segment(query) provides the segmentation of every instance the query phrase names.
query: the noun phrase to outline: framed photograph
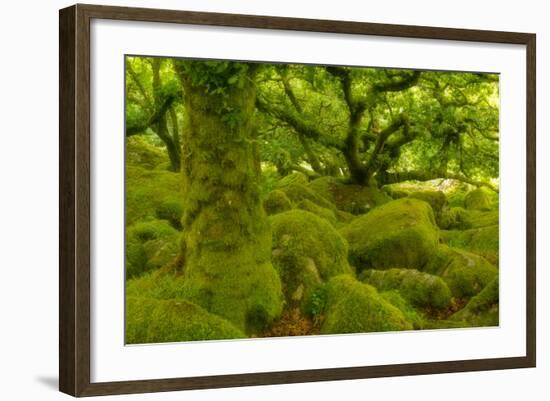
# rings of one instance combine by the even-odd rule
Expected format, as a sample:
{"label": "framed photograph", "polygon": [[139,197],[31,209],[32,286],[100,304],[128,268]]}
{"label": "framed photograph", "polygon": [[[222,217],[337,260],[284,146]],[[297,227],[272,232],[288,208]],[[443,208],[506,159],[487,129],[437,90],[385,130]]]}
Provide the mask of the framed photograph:
{"label": "framed photograph", "polygon": [[85,5],[75,5],[60,11],[60,391],[75,396],[85,396],[534,367],[536,359],[535,278],[535,34]]}

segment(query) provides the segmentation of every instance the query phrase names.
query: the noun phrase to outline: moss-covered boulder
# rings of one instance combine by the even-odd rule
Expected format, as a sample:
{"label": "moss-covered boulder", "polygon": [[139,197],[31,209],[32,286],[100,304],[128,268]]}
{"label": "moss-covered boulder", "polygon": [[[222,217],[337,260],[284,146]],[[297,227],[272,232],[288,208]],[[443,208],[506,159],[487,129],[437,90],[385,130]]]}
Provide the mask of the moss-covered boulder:
{"label": "moss-covered boulder", "polygon": [[407,321],[411,323],[414,329],[423,329],[425,326],[425,318],[421,312],[416,309],[401,295],[400,291],[396,290],[392,290],[388,291],[380,292],[380,295],[391,304],[401,311]]}
{"label": "moss-covered boulder", "polygon": [[161,219],[168,220],[173,227],[177,229],[181,229],[181,219],[183,212],[183,203],[184,197],[181,191],[181,176],[177,173],[159,170],[150,170],[130,165],[126,165],[126,225],[131,225],[139,221],[154,219]]}
{"label": "moss-covered boulder", "polygon": [[492,202],[487,190],[480,187],[467,193],[464,199],[464,205],[466,209],[475,210],[490,210]]}
{"label": "moss-covered boulder", "polygon": [[461,207],[453,207],[442,211],[437,218],[437,223],[440,228],[445,230],[458,229],[467,229],[471,227],[470,216],[468,211]]}
{"label": "moss-covered boulder", "polygon": [[391,200],[389,196],[374,185],[370,186],[365,186],[346,183],[333,177],[321,177],[310,182],[308,187],[336,206],[336,209],[357,215],[366,213],[373,208]]}
{"label": "moss-covered boulder", "polygon": [[447,199],[443,191],[437,191],[427,190],[425,191],[417,191],[410,193],[409,197],[425,201],[431,206],[434,213],[439,214],[447,207],[448,203]]}
{"label": "moss-covered boulder", "polygon": [[425,271],[430,273],[439,275],[448,285],[454,297],[463,299],[467,299],[477,294],[496,276],[498,272],[497,268],[481,256],[475,254],[441,245],[436,253],[425,267]]}
{"label": "moss-covered boulder", "polygon": [[469,327],[476,327],[499,326],[499,279],[498,275],[492,279],[486,287],[469,301],[465,307],[451,316],[451,320],[458,321],[465,321]]}
{"label": "moss-covered boulder", "polygon": [[275,215],[270,217],[272,232],[272,262],[280,276],[286,300],[289,305],[302,305],[319,285],[335,275],[344,274],[351,274],[352,270],[347,261],[347,244],[338,232],[332,227],[330,223],[314,214],[303,210],[292,210],[287,212]]}
{"label": "moss-covered boulder", "polygon": [[386,269],[396,267],[421,269],[432,256],[436,252],[439,238],[432,209],[426,202],[410,198],[404,198],[392,201],[376,208],[364,216],[358,217],[340,231],[344,238],[348,241],[350,248],[349,254],[351,263],[357,267],[364,268]]}
{"label": "moss-covered boulder", "polygon": [[280,190],[272,190],[263,201],[263,205],[264,209],[268,215],[271,215],[283,212],[292,209],[292,203],[284,192]]}
{"label": "moss-covered boulder", "polygon": [[157,269],[143,274],[138,277],[128,278],[126,282],[126,297],[132,297],[151,298],[161,300],[178,299],[185,300],[184,285],[184,279],[183,275],[161,269]]}
{"label": "moss-covered boulder", "polygon": [[308,200],[313,203],[321,207],[326,208],[332,210],[336,209],[335,205],[328,200],[322,196],[318,194],[306,185],[298,184],[290,184],[285,187],[281,189],[294,204],[298,204],[304,200]]}
{"label": "moss-covered boulder", "polygon": [[492,225],[485,227],[477,228],[466,230],[454,230],[443,233],[442,237],[445,243],[452,247],[461,249],[473,253],[477,254],[482,256],[495,266],[499,266],[499,225]]}
{"label": "moss-covered boulder", "polygon": [[374,287],[360,282],[349,275],[340,275],[327,282],[326,293],[325,316],[321,328],[321,333],[326,334],[374,332],[388,331],[409,330],[413,328],[412,324],[408,322],[402,312],[378,293]]}
{"label": "moss-covered boulder", "polygon": [[454,207],[445,210],[437,217],[437,222],[440,228],[448,230],[463,230],[499,225],[499,211],[497,210],[484,211],[478,210],[467,210],[461,207]]}
{"label": "moss-covered boulder", "polygon": [[300,172],[294,172],[282,178],[274,184],[276,189],[281,189],[286,187],[292,184],[305,185],[308,183],[308,179],[306,175]]}
{"label": "moss-covered boulder", "polygon": [[160,300],[149,298],[131,296],[126,298],[126,344],[135,344],[191,341],[200,340],[212,340],[244,338],[244,334],[230,323],[218,316],[209,313],[196,305],[184,300]]}
{"label": "moss-covered boulder", "polygon": [[327,221],[332,225],[335,226],[338,220],[334,211],[330,209],[319,206],[307,199],[305,199],[298,203],[297,208],[303,210],[310,212]]}
{"label": "moss-covered boulder", "polygon": [[125,150],[126,162],[127,164],[141,167],[147,169],[154,169],[164,164],[169,162],[167,155],[165,150],[152,144],[144,135],[135,135],[134,136],[126,137],[126,146]]}
{"label": "moss-covered boulder", "polygon": [[159,268],[165,265],[174,259],[178,253],[178,241],[180,233],[175,229],[165,220],[150,220],[133,224],[126,229],[126,274],[129,279],[145,272]]}
{"label": "moss-covered boulder", "polygon": [[400,269],[394,268],[387,270],[366,270],[359,276],[360,280],[375,287],[380,291],[398,290],[401,296],[412,305],[437,309],[442,309],[448,307],[451,303],[452,294],[446,283],[440,277],[421,272],[414,269]]}

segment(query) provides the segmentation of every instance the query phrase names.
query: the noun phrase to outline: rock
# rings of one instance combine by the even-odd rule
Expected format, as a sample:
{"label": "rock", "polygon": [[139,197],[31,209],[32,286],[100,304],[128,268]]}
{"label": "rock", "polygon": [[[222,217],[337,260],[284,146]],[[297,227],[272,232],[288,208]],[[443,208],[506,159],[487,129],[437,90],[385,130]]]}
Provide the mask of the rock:
{"label": "rock", "polygon": [[498,270],[483,257],[475,254],[441,245],[437,252],[425,267],[425,271],[430,273],[439,275],[448,285],[454,297],[458,298],[467,299],[479,293],[497,274]]}
{"label": "rock", "polygon": [[410,330],[414,327],[408,322],[402,312],[381,296],[373,286],[359,282],[349,275],[340,275],[330,280],[327,285],[326,292],[325,318],[321,327],[321,333],[326,334],[351,333]]}
{"label": "rock", "polygon": [[310,212],[327,221],[332,225],[335,226],[337,222],[337,218],[336,217],[335,212],[327,208],[321,207],[307,199],[305,199],[298,203],[297,208]]}
{"label": "rock", "polygon": [[321,177],[310,182],[308,187],[336,206],[337,209],[343,211],[356,215],[362,214],[366,213],[373,208],[391,200],[390,197],[375,186],[364,186],[344,183],[333,177]]}
{"label": "rock", "polygon": [[127,278],[135,277],[152,270],[160,268],[170,262],[177,256],[178,250],[178,242],[180,233],[175,229],[165,220],[150,220],[130,225],[126,231],[126,274]]}
{"label": "rock", "polygon": [[446,232],[443,237],[445,242],[450,246],[454,248],[458,248],[463,250],[483,256],[486,259],[492,264],[498,267],[499,263],[499,224],[485,227],[471,229],[462,231],[456,230]]}
{"label": "rock", "polygon": [[488,194],[484,189],[480,187],[467,193],[464,199],[464,205],[466,209],[473,210],[482,210],[486,211],[491,209],[491,200]]}
{"label": "rock", "polygon": [[420,191],[412,192],[409,197],[425,201],[431,206],[435,214],[439,214],[447,207],[448,203],[447,199],[445,195],[442,191],[431,191],[428,190],[424,191]]}
{"label": "rock", "polygon": [[409,198],[397,199],[376,208],[364,216],[358,217],[339,231],[348,242],[350,247],[349,255],[351,263],[357,267],[364,268],[386,269],[395,267],[416,269],[421,270],[437,249],[439,236],[432,209],[426,202]]}
{"label": "rock", "polygon": [[405,300],[398,290],[391,290],[389,291],[380,292],[380,295],[391,304],[400,310],[407,321],[411,323],[414,329],[425,329],[425,319],[421,312],[417,311],[406,299]]}
{"label": "rock", "polygon": [[165,150],[156,146],[151,143],[141,135],[134,135],[126,138],[126,145],[125,152],[127,164],[139,166],[151,170],[156,168],[169,161]]}
{"label": "rock", "polygon": [[[282,283],[283,291],[288,303],[302,305],[316,288],[323,282],[336,275],[353,272],[347,261],[347,244],[337,231],[325,220],[309,212],[301,210],[292,210],[270,217],[272,232],[272,262],[279,273]],[[297,289],[303,286],[300,299],[294,299]]]}
{"label": "rock", "polygon": [[126,165],[126,208],[125,215],[126,219],[125,223],[128,226],[141,221],[155,219],[168,220],[174,228],[181,230],[181,218],[183,214],[183,203],[184,197],[181,191],[181,177],[179,173],[159,170],[149,170],[129,164]]}
{"label": "rock", "polygon": [[308,183],[308,179],[306,175],[300,172],[294,172],[282,178],[275,184],[275,188],[278,189],[282,189],[292,184],[305,185]]}
{"label": "rock", "polygon": [[309,200],[310,201],[318,206],[326,208],[332,210],[336,209],[334,205],[329,201],[320,195],[315,192],[307,186],[299,184],[290,184],[282,189],[282,190],[293,203],[297,204],[305,200]]}
{"label": "rock", "polygon": [[209,313],[200,307],[185,300],[160,300],[148,298],[128,296],[126,300],[126,344],[138,344],[208,340],[245,338],[245,335],[230,323],[218,316]]}
{"label": "rock", "polygon": [[398,290],[400,295],[409,303],[414,306],[441,309],[448,307],[451,303],[451,292],[444,280],[437,276],[425,273],[412,269],[400,269],[395,268],[387,270],[366,270],[360,276],[360,280],[375,287],[380,291],[385,291]]}
{"label": "rock", "polygon": [[476,327],[499,326],[499,279],[498,275],[493,278],[485,288],[470,300],[464,308],[452,315],[450,319],[456,321],[465,321],[469,327]]}
{"label": "rock", "polygon": [[266,198],[263,202],[264,209],[268,215],[272,215],[286,211],[292,209],[292,205],[291,202],[283,191],[279,190],[273,190],[268,194]]}

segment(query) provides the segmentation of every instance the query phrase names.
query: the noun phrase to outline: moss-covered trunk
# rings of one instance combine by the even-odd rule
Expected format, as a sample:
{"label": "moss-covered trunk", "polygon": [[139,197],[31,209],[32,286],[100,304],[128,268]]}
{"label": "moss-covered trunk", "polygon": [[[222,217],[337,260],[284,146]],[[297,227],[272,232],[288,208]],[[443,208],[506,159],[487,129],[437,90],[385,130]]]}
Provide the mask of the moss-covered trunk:
{"label": "moss-covered trunk", "polygon": [[[185,292],[189,299],[210,311],[228,319],[238,327],[250,333],[263,328],[281,313],[282,297],[280,280],[270,262],[271,240],[270,228],[261,204],[259,189],[259,165],[256,159],[252,139],[254,119],[255,89],[250,68],[243,68],[230,75],[218,68],[208,70],[210,81],[194,80],[194,66],[191,62],[178,68],[183,83],[185,104],[188,117],[188,127],[184,130],[182,160],[182,170],[185,201],[184,208],[182,245],[180,258],[185,277]],[[216,82],[218,90],[212,90],[211,82]],[[231,85],[238,78],[239,85]]]}

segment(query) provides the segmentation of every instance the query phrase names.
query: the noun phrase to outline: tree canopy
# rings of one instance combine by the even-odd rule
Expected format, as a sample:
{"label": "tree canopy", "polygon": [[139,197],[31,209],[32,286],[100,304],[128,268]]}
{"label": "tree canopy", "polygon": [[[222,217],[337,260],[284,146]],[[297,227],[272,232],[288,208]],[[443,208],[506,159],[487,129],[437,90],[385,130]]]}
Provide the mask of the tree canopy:
{"label": "tree canopy", "polygon": [[[498,105],[499,76],[495,74],[459,72],[423,71],[398,69],[280,64],[260,64],[225,61],[199,61],[194,64],[192,78],[214,94],[222,94],[226,87],[243,86],[245,80],[253,80],[256,90],[255,133],[253,137],[257,144],[262,165],[275,167],[282,176],[297,170],[312,177],[327,175],[341,177],[357,184],[366,185],[374,183],[379,186],[410,180],[425,181],[440,178],[449,178],[498,191],[499,110]],[[186,69],[194,62],[159,58],[127,57],[127,75],[126,135],[146,135],[166,147],[173,171],[180,170],[182,145],[181,138],[187,119],[183,101],[185,95],[177,68]],[[239,116],[236,110],[220,110],[229,124],[235,123]],[[254,75],[247,74],[254,69]]]}

